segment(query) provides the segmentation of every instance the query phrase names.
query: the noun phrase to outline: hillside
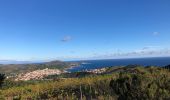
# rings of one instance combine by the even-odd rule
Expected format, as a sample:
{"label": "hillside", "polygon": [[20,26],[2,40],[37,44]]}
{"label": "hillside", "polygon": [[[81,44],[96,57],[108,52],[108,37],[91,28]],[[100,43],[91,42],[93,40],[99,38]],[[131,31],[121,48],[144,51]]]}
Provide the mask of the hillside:
{"label": "hillside", "polygon": [[[32,81],[22,82],[6,82],[3,86],[2,90],[0,91],[0,95],[1,99],[10,100],[14,100],[12,99],[19,100],[71,100],[85,100],[169,100],[170,98],[170,74],[169,70],[157,67],[144,67],[136,66],[138,67],[130,66],[127,66],[123,67],[110,67],[105,69],[105,72],[100,73],[96,74],[95,75],[96,69],[92,75],[93,70],[92,72],[84,72],[73,73],[74,75],[70,77],[64,78],[65,77],[60,77],[56,80]],[[92,73],[91,74],[90,77],[88,73]],[[80,74],[81,78],[78,78]],[[72,74],[71,72],[69,76]],[[55,78],[55,76],[52,77]],[[101,71],[100,69],[99,72]]]}
{"label": "hillside", "polygon": [[1,63],[0,68],[0,73],[5,73],[7,75],[15,76],[17,74],[30,72],[36,70],[41,70],[47,68],[53,69],[57,69],[64,70],[64,69],[72,67],[73,64],[69,62],[55,61],[51,61],[53,62],[48,62],[37,64],[14,64],[2,65]]}

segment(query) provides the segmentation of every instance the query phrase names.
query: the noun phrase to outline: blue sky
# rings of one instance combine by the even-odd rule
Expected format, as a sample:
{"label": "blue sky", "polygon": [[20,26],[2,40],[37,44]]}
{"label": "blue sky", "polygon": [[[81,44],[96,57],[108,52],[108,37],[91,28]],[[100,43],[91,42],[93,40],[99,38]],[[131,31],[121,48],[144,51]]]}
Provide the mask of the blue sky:
{"label": "blue sky", "polygon": [[170,38],[170,1],[168,0],[0,0],[0,60],[29,60],[33,61],[38,60],[51,60],[55,59],[64,60],[87,59],[99,59],[122,58],[141,57],[164,56],[170,56]]}

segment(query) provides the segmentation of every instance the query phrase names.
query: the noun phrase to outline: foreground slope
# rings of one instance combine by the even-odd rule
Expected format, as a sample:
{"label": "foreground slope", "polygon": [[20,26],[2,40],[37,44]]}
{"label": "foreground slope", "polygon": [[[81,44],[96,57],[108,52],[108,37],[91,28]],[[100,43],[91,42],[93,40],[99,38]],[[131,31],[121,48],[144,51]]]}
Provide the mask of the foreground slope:
{"label": "foreground slope", "polygon": [[86,100],[136,100],[169,100],[170,98],[170,74],[169,70],[161,68],[153,67],[128,67],[130,68],[124,67],[120,67],[122,68],[109,68],[105,73],[88,76],[87,76],[80,78],[58,78],[58,80],[45,81],[41,82],[33,83],[29,83],[25,85],[21,85],[9,87],[4,89],[0,91],[1,97],[1,99],[11,100],[15,99],[20,100],[43,100],[75,100],[79,99]]}

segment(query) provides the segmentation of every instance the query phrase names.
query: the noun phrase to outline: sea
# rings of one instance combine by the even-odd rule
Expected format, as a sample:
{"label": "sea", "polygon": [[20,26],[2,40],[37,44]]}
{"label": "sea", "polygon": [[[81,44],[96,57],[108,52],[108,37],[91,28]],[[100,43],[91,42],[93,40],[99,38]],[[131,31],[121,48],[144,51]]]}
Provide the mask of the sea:
{"label": "sea", "polygon": [[134,65],[150,66],[157,66],[162,67],[168,65],[170,65],[170,57],[154,57],[150,58],[136,58],[120,59],[112,59],[96,60],[88,60],[76,61],[72,61],[75,62],[79,63],[79,65],[69,69],[67,71],[71,72],[75,72],[87,70],[102,68],[107,67],[121,66]]}

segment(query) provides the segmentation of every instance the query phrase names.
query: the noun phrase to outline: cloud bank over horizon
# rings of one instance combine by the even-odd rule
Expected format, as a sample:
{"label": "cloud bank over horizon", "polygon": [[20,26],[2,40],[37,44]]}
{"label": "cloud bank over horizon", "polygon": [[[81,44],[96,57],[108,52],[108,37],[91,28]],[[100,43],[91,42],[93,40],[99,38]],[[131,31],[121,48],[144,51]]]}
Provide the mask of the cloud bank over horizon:
{"label": "cloud bank over horizon", "polygon": [[128,52],[121,52],[121,50],[118,50],[118,52],[112,52],[103,54],[93,53],[93,55],[89,56],[73,56],[75,55],[69,56],[63,56],[55,58],[51,58],[50,60],[54,60],[58,59],[63,60],[91,60],[95,59],[93,60],[98,59],[113,59],[128,58],[135,58],[150,57],[170,57],[170,48],[161,48],[158,46],[148,46],[141,48],[141,49]]}

